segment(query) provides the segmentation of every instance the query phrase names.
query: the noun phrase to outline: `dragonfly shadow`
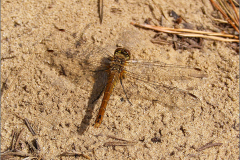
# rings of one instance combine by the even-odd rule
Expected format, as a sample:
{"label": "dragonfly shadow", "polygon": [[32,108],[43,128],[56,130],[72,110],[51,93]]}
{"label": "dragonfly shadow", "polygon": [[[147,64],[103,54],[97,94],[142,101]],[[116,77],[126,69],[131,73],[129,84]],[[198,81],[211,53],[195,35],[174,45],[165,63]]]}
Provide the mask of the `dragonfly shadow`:
{"label": "dragonfly shadow", "polygon": [[77,125],[77,131],[81,136],[85,132],[90,124],[91,119],[93,118],[93,114],[94,108],[97,102],[104,90],[107,83],[108,76],[108,72],[106,72],[108,61],[109,63],[109,57],[105,57],[99,60],[99,63],[92,63],[92,61],[93,57],[90,58],[87,56],[83,58],[79,57],[81,58],[74,56],[79,54],[79,52],[78,51],[74,52],[74,51],[69,50],[65,52],[60,52],[48,51],[46,55],[45,56],[45,63],[56,70],[59,74],[64,76],[71,80],[71,81],[77,85],[82,85],[87,91],[89,87],[93,87],[91,91],[91,92],[87,106],[83,109],[85,109],[85,114],[80,125],[81,126]]}
{"label": "dragonfly shadow", "polygon": [[84,133],[88,128],[90,124],[90,122],[93,117],[93,112],[96,104],[104,91],[105,87],[107,84],[108,73],[107,73],[105,68],[104,70],[104,66],[101,66],[97,68],[96,71],[93,71],[93,76],[94,82],[93,87],[88,103],[87,107],[85,109],[85,114],[84,118],[83,118],[81,123],[77,130],[80,135],[84,134]]}

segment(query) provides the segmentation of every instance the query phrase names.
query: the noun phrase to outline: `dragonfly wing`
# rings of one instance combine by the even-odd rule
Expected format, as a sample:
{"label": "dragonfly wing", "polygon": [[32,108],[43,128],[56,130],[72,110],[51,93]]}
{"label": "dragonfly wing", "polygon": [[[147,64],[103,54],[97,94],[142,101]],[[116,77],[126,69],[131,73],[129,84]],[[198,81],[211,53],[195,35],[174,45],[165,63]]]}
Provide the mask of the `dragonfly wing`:
{"label": "dragonfly wing", "polygon": [[44,58],[44,62],[52,68],[53,68],[61,75],[65,76],[73,82],[79,84],[79,87],[86,89],[86,88],[90,88],[92,89],[93,84],[97,83],[101,86],[105,86],[107,82],[107,79],[108,73],[106,72],[109,61],[108,57],[110,56],[110,53],[102,48],[92,44],[90,45],[85,45],[80,48],[69,49],[65,51],[61,51],[57,49],[49,51],[46,52]]}
{"label": "dragonfly wing", "polygon": [[202,71],[200,69],[187,66],[168,64],[161,62],[157,61],[151,62],[147,62],[143,60],[129,60],[125,69],[137,78],[137,75],[139,75],[139,79],[143,79],[149,81],[157,83],[164,81],[175,80],[186,80],[194,78],[204,78],[208,76]]}
{"label": "dragonfly wing", "polygon": [[132,72],[127,71],[126,72],[125,71],[126,77],[123,81],[123,85],[125,90],[126,98],[127,96],[130,100],[133,99],[146,99],[155,102],[159,103],[170,108],[174,108],[176,107],[181,109],[185,109],[191,107],[200,106],[201,102],[198,97],[185,90],[180,89],[176,87],[162,83],[159,80],[157,76],[152,78],[149,74],[145,75],[141,75],[141,76]]}
{"label": "dragonfly wing", "polygon": [[80,65],[84,66],[85,68],[89,68],[90,70],[95,69],[101,67],[106,67],[110,62],[110,60],[113,55],[113,53],[111,53],[107,50],[99,46],[92,44],[86,44],[82,46],[81,51],[80,53],[74,54],[74,58],[78,60]]}

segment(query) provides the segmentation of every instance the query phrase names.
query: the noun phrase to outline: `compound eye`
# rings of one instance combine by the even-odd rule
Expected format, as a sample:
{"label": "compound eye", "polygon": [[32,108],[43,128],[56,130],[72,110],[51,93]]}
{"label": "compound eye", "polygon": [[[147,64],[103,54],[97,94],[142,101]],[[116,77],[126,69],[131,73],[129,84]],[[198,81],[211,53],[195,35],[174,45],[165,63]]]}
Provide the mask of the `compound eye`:
{"label": "compound eye", "polygon": [[129,60],[130,56],[130,51],[126,49],[124,49],[124,53],[125,57],[127,57]]}
{"label": "compound eye", "polygon": [[121,54],[122,50],[122,48],[117,48],[114,53],[114,55],[116,55]]}
{"label": "compound eye", "polygon": [[130,51],[126,49],[123,50],[127,53],[125,54],[128,54],[129,56],[130,52]]}

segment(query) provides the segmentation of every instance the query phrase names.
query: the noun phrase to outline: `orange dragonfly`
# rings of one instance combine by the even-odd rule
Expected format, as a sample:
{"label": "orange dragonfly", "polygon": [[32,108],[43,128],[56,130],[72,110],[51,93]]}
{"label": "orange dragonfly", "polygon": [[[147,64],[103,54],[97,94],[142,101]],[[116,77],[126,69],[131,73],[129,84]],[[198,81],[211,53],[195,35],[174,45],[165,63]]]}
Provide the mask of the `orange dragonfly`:
{"label": "orange dragonfly", "polygon": [[[76,81],[79,81],[84,89],[87,83],[92,81],[88,77],[100,78],[100,85],[105,87],[105,90],[103,98],[98,114],[96,118],[94,127],[98,128],[101,125],[107,105],[111,95],[115,88],[122,96],[126,97],[127,101],[131,104],[131,99],[134,98],[145,99],[163,104],[163,105],[171,107],[180,107],[182,108],[194,106],[195,107],[201,105],[200,100],[193,94],[185,90],[175,87],[168,83],[163,83],[175,80],[188,80],[207,77],[205,73],[199,69],[193,67],[170,64],[163,63],[159,61],[154,61],[138,60],[132,59],[130,51],[124,48],[117,48],[113,55],[105,49],[94,45],[90,45],[87,47],[83,47],[83,51],[65,52],[65,56],[57,55],[54,61],[55,65],[61,61],[66,61],[63,59],[71,59],[71,62],[60,65],[66,75],[70,78],[74,75],[80,78]],[[66,73],[68,69],[70,72]]]}

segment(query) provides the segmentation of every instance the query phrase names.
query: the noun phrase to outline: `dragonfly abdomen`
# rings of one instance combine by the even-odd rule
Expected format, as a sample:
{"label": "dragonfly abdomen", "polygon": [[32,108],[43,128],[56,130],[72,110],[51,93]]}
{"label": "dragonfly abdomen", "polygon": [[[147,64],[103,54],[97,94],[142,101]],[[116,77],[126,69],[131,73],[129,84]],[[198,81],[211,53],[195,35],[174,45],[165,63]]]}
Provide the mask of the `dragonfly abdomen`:
{"label": "dragonfly abdomen", "polygon": [[119,48],[115,50],[114,57],[112,57],[111,62],[109,65],[109,76],[107,85],[105,90],[104,95],[101,106],[99,110],[99,112],[95,121],[95,123],[94,127],[98,128],[102,122],[106,107],[111,95],[116,84],[119,80],[124,78],[124,66],[126,65],[126,61],[129,60],[130,56],[130,52],[128,50],[121,48]]}
{"label": "dragonfly abdomen", "polygon": [[104,96],[100,107],[99,112],[95,121],[95,123],[94,127],[98,128],[102,122],[103,117],[106,109],[106,107],[111,95],[116,84],[119,80],[119,78],[120,74],[118,73],[114,73],[116,74],[110,74],[109,79],[108,77],[108,82],[106,86],[105,93],[104,91]]}

